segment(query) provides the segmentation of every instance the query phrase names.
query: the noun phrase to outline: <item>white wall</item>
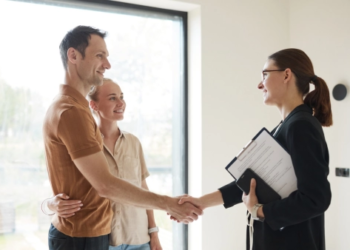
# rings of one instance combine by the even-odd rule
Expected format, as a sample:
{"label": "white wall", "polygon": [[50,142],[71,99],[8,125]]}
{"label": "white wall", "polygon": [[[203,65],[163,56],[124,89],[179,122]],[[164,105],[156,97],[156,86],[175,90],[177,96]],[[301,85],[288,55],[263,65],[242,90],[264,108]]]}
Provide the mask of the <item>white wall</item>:
{"label": "white wall", "polygon": [[[197,172],[200,167],[201,180],[199,184],[195,174],[190,175],[190,180],[196,180],[196,184],[200,186],[203,194],[215,191],[220,187],[232,181],[232,177],[226,172],[225,167],[235,155],[261,127],[265,126],[270,129],[277,125],[280,119],[275,108],[265,107],[262,102],[262,95],[257,86],[261,76],[260,72],[268,55],[275,51],[287,47],[289,42],[288,20],[288,1],[217,1],[189,1],[200,5],[201,29],[201,92],[190,88],[190,99],[195,98],[201,93],[201,141],[190,138],[190,146],[192,152],[201,150],[201,154],[196,155],[190,154],[190,173]],[[190,225],[190,239],[197,239],[198,230],[203,231],[200,241],[192,242],[190,250],[237,249],[245,249],[246,210],[243,204],[227,210],[223,206],[207,209],[201,220],[201,229],[196,224]],[[194,123],[199,122],[190,116],[190,130],[195,131],[197,127]],[[196,113],[196,109],[190,105],[190,113]],[[197,188],[190,184],[190,193]],[[202,162],[201,166],[195,162]],[[196,83],[190,81],[191,85]],[[200,155],[200,159],[196,158]]]}
{"label": "white wall", "polygon": [[[177,1],[167,0],[125,0],[125,1],[165,8],[170,8],[189,12],[190,87],[190,194],[199,195],[211,192],[232,180],[224,168],[227,164],[256,131],[264,126],[268,129],[272,129],[279,122],[280,118],[276,108],[263,106],[261,93],[255,88],[260,79],[260,72],[268,55],[283,48],[292,47],[303,49],[313,61],[316,74],[325,79],[331,90],[334,85],[341,82],[349,86],[350,72],[350,2],[345,0],[282,0],[181,0]],[[348,214],[350,202],[349,187],[349,179],[334,176],[336,166],[349,167],[350,159],[347,158],[350,147],[350,113],[345,107],[349,107],[350,99],[348,96],[343,102],[332,101],[333,112],[335,125],[325,130],[331,158],[329,179],[331,183],[333,196],[331,207],[326,214],[326,240],[328,249],[347,250],[349,245],[349,231],[347,227],[350,221]],[[245,209],[243,205],[225,210],[222,206],[206,210],[201,220],[190,226],[190,250],[222,250],[245,249]]]}
{"label": "white wall", "polygon": [[[316,75],[325,79],[331,91],[337,83],[345,83],[349,88],[350,72],[350,2],[337,0],[335,1],[312,1],[294,0],[290,2],[290,30],[291,46],[300,48],[307,52],[310,57],[313,61]],[[348,95],[343,101],[336,101],[332,98],[332,106],[334,122],[334,126],[324,129],[330,152],[330,173],[329,180],[331,181],[332,195],[332,202],[330,207],[326,214],[326,241],[328,249],[346,250],[349,249],[350,239],[350,231],[348,227],[350,220],[348,213],[350,205],[350,197],[349,193],[350,183],[350,178],[335,177],[335,167],[350,167],[350,160],[349,156],[350,150],[350,114],[349,110],[350,104],[350,99]]]}
{"label": "white wall", "polygon": [[[289,18],[287,1],[190,1],[185,2],[199,5],[189,11],[190,65],[190,194],[199,195],[215,191],[220,187],[232,181],[232,177],[226,172],[225,167],[234,156],[261,127],[266,126],[269,130],[279,123],[280,118],[276,109],[263,106],[261,92],[257,90],[257,85],[260,80],[262,67],[268,55],[277,50],[287,47],[289,43]],[[190,226],[190,250],[235,249],[245,249],[245,232],[246,226],[245,207],[241,205],[234,208],[225,210],[223,206],[207,209],[201,220]]]}

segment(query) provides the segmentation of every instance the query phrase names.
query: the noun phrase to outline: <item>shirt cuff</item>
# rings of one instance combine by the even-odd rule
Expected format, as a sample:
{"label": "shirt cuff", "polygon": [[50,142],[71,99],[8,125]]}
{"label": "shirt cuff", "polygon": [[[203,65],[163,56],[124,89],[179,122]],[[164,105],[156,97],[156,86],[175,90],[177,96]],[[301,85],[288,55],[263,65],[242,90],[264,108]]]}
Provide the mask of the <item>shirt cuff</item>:
{"label": "shirt cuff", "polygon": [[222,194],[223,199],[224,203],[224,207],[227,208],[231,207],[242,202],[242,196],[243,192],[237,186],[235,181],[232,182],[220,188],[219,189],[219,190]]}

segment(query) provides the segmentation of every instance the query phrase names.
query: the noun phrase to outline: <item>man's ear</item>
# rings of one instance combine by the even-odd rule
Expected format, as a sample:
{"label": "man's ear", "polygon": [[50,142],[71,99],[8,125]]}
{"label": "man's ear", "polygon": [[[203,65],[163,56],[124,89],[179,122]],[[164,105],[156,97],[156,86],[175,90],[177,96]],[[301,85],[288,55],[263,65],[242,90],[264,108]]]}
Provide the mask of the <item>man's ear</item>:
{"label": "man's ear", "polygon": [[69,62],[73,64],[76,64],[77,60],[77,55],[78,57],[77,53],[80,53],[74,49],[75,48],[72,48],[72,47],[68,49],[67,52],[67,57]]}

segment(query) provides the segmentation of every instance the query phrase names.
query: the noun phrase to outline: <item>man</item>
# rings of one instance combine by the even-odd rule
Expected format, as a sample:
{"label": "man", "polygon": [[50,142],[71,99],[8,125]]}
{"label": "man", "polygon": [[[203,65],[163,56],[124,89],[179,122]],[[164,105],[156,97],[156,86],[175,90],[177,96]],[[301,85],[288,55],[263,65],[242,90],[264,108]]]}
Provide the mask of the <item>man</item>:
{"label": "man", "polygon": [[185,223],[189,223],[198,218],[203,212],[191,204],[187,203],[182,205],[178,205],[178,199],[156,194],[137,187],[121,179],[114,177],[109,171],[107,162],[104,156],[102,138],[90,111],[88,101],[84,98],[93,87],[102,84],[104,71],[112,67],[107,59],[108,51],[104,39],[105,35],[100,30],[85,26],[78,26],[66,34],[60,45],[60,51],[65,71],[65,79],[64,84],[60,86],[60,93],[49,108],[44,121],[44,138],[48,172],[54,194],[65,193],[72,199],[80,199],[84,205],[79,213],[72,217],[66,218],[54,216],[49,233],[49,249],[82,249],[86,250],[93,249],[108,249],[108,234],[110,233],[112,213],[108,199],[121,203],[138,206],[148,209],[157,209],[166,211],[172,216]]}

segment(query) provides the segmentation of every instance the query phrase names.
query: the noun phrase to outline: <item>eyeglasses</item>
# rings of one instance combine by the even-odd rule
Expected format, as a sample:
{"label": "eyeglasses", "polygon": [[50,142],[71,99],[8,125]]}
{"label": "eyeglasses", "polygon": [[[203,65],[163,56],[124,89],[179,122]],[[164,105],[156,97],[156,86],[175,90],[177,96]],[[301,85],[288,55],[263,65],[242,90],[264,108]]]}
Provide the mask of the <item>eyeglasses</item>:
{"label": "eyeglasses", "polygon": [[264,73],[268,72],[283,71],[285,71],[285,69],[277,69],[275,70],[263,70],[262,73],[262,81],[265,81],[266,74]]}

